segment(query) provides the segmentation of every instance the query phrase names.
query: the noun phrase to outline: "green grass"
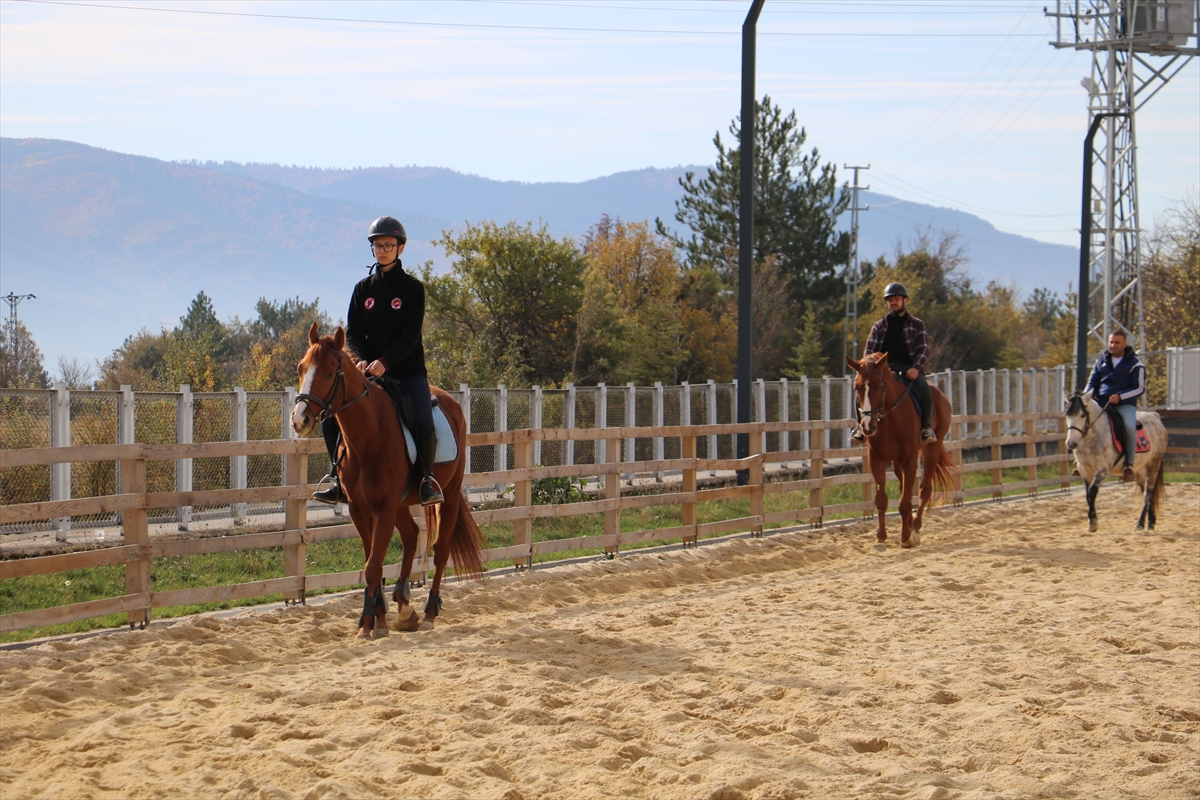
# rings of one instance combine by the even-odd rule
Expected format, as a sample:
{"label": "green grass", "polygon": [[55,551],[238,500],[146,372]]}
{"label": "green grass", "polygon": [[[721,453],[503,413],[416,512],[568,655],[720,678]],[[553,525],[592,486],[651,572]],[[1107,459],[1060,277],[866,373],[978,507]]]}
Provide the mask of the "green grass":
{"label": "green grass", "polygon": [[[283,577],[283,548],[265,548],[256,550],[162,558],[151,560],[151,588],[158,591],[226,585]],[[119,596],[126,592],[123,566],[106,566],[53,574],[0,580],[0,615]],[[307,573],[311,575],[358,570],[363,566],[362,547],[357,539],[312,544],[308,548]],[[591,514],[572,517],[533,520],[532,529],[534,542],[603,535],[603,514]],[[682,526],[682,507],[675,505],[628,510],[621,513],[621,532],[628,533]],[[124,613],[44,627],[0,634],[0,642],[24,641],[32,638],[124,626]],[[155,619],[282,601],[281,593],[257,598],[154,609]],[[698,503],[696,516],[701,524],[749,516],[749,498]],[[809,491],[769,494],[764,497],[764,512],[808,508]],[[513,542],[512,523],[492,523],[482,526],[486,548],[509,547]],[[863,501],[862,485],[845,485],[825,489],[825,506]],[[569,550],[535,556],[535,564],[602,554],[599,548]],[[991,485],[990,470],[964,474],[964,488]],[[1200,472],[1170,472],[1165,475],[1169,482],[1200,482]],[[1027,471],[1024,467],[1002,470],[1004,482],[1027,481]],[[672,540],[662,539],[622,546],[623,551],[666,545]],[[387,563],[396,563],[403,557],[398,536],[389,549]],[[1059,465],[1044,465],[1038,469],[1038,478],[1058,477]],[[888,497],[898,498],[898,482],[888,481]],[[826,516],[826,520],[861,517],[853,512]],[[485,565],[490,571],[511,565],[511,560]],[[1006,496],[1028,494],[1028,489],[1004,490]],[[767,527],[778,528],[804,523],[781,522]],[[1054,491],[1057,487],[1047,486],[1042,491]]]}

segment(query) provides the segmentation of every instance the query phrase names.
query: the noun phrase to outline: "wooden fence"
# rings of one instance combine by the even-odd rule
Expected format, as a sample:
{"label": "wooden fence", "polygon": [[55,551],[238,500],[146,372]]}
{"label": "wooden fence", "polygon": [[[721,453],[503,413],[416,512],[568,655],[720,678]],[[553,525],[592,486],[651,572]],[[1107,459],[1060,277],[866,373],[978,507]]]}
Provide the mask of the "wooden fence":
{"label": "wooden fence", "polygon": [[[125,612],[130,626],[145,626],[154,608],[243,599],[282,593],[287,602],[301,602],[308,592],[363,584],[362,571],[306,575],[307,545],[358,537],[352,524],[307,528],[307,500],[315,487],[306,483],[308,455],[323,451],[324,443],[317,439],[166,445],[133,444],[0,450],[0,467],[117,460],[120,464],[120,493],[106,496],[0,506],[0,524],[119,511],[123,517],[124,544],[110,548],[0,561],[0,580],[110,565],[125,565],[125,595],[0,616],[0,633]],[[535,429],[469,434],[468,446],[507,445],[514,449],[514,469],[465,475],[465,485],[513,484],[513,507],[474,511],[477,523],[512,522],[514,545],[485,551],[484,563],[511,560],[518,566],[530,567],[535,556],[570,550],[600,548],[615,554],[623,544],[669,540],[694,544],[701,538],[733,532],[761,533],[765,527],[797,522],[818,526],[833,515],[874,514],[873,491],[864,448],[762,452],[767,433],[845,429],[848,420],[584,429]],[[1062,416],[1045,412],[954,416],[951,432],[964,430],[968,424],[991,426],[991,436],[945,443],[961,470],[951,499],[956,503],[973,496],[1000,497],[1004,491],[1070,486]],[[286,454],[285,486],[181,492],[146,492],[146,465],[149,461]],[[284,501],[285,518],[283,531],[185,540],[150,541],[148,509],[208,504]],[[284,577],[223,586],[153,591],[150,576],[151,558],[283,547]],[[602,499],[555,505],[533,505],[532,486],[535,479],[595,476],[602,485]],[[539,467],[532,462],[535,441],[604,441],[602,463]],[[603,514],[602,535],[534,542],[532,536],[533,519]],[[622,439],[678,436],[682,458],[656,461],[620,461]],[[665,505],[681,506],[681,526],[621,533],[621,511]],[[750,456],[744,459],[697,459],[697,437],[750,433]],[[622,494],[621,474],[682,471],[681,489],[657,494]],[[698,523],[698,503],[736,498],[749,499],[749,515],[710,523]],[[748,485],[698,489],[698,472],[713,470],[747,470]],[[808,475],[802,480],[763,481],[765,463],[808,461]],[[764,497],[769,494],[807,492],[807,507],[764,513]],[[861,484],[862,501],[826,505],[824,492],[833,486]],[[861,473],[825,475],[825,464],[832,458],[863,457]],[[963,489],[962,473],[990,471],[990,484]],[[988,460],[962,464],[963,449],[991,448]],[[1002,469],[1026,468],[1025,480],[1003,483]],[[1024,445],[1022,458],[1002,458],[1004,445]],[[1040,465],[1059,465],[1058,476],[1038,479]],[[1038,421],[1056,420],[1057,432],[1037,434]],[[414,574],[433,568],[431,559],[417,558]],[[398,579],[400,564],[385,566],[385,578]],[[1052,444],[1054,452],[1038,456],[1038,444]],[[425,543],[422,515],[415,514],[421,532],[421,553]],[[812,444],[826,437],[811,436]]]}

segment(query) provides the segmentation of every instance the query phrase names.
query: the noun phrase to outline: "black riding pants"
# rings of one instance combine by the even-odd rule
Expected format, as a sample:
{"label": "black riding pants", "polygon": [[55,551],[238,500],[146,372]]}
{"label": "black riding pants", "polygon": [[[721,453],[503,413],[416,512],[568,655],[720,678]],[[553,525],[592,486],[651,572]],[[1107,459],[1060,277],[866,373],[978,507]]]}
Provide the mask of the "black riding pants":
{"label": "black riding pants", "polygon": [[906,384],[911,384],[913,393],[921,407],[921,420],[922,428],[931,427],[932,405],[932,394],[924,373],[920,370],[916,379],[910,381],[905,374],[910,369],[911,365],[894,364],[888,363],[894,372],[898,373]]}
{"label": "black riding pants", "polygon": [[[414,439],[419,442],[434,433],[433,410],[427,377],[418,375],[398,378],[401,388],[410,398],[414,413]],[[336,451],[340,430],[335,418],[331,417],[322,422],[322,433],[331,461],[336,461]]]}

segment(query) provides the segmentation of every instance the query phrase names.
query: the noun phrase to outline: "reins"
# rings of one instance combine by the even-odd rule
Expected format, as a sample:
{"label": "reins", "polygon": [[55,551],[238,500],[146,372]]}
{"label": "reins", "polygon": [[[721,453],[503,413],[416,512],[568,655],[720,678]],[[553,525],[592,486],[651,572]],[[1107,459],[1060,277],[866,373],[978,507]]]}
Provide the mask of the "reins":
{"label": "reins", "polygon": [[[318,422],[322,422],[340,413],[369,395],[371,382],[367,380],[362,392],[352,400],[346,402],[346,383],[343,368],[343,352],[335,351],[338,358],[338,369],[334,380],[326,397],[320,398],[310,394],[298,394],[295,402],[315,403],[321,410],[317,416]],[[334,410],[331,405],[340,385],[342,392],[342,405]]]}

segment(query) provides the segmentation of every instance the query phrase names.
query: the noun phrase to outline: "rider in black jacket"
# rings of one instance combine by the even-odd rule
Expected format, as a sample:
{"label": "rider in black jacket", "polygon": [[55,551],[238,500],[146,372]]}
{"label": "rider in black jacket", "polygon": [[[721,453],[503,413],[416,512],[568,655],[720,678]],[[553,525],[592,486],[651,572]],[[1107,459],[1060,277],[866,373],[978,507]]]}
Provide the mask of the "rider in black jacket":
{"label": "rider in black jacket", "polygon": [[[376,260],[369,275],[355,286],[347,315],[346,339],[349,348],[357,357],[357,367],[369,376],[394,378],[411,401],[414,413],[413,435],[417,445],[418,464],[422,477],[418,498],[423,505],[441,502],[443,497],[432,475],[436,446],[431,399],[422,340],[422,328],[425,305],[424,287],[420,280],[404,270],[399,258],[407,241],[406,231],[398,220],[384,215],[373,222],[368,234]],[[334,503],[345,500],[337,480],[336,449],[339,433],[335,417],[323,422],[323,433],[331,458],[330,487],[313,495],[321,502]]]}

